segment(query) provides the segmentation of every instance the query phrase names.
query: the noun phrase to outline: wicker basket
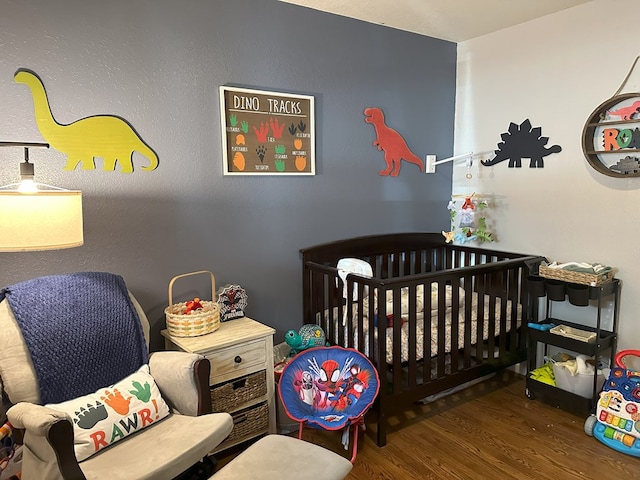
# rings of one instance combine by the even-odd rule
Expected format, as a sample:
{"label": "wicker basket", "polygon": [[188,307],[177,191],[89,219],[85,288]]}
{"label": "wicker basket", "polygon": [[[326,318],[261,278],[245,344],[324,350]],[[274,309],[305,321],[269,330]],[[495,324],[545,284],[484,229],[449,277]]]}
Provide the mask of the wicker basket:
{"label": "wicker basket", "polygon": [[231,414],[234,425],[232,431],[226,439],[216,449],[216,451],[222,450],[227,447],[237,444],[260,433],[268,431],[269,423],[269,409],[266,401],[255,406],[250,407],[246,409],[235,412]]}
{"label": "wicker basket", "polygon": [[613,270],[600,274],[593,274],[578,272],[563,269],[549,268],[546,264],[541,264],[539,268],[539,275],[545,278],[560,280],[569,283],[597,286],[610,281],[614,278],[614,272]]}
{"label": "wicker basket", "polygon": [[219,307],[216,301],[201,301],[202,309],[186,314],[183,313],[187,302],[173,303],[173,285],[178,278],[200,274],[209,274],[211,279],[212,293],[212,299],[215,298],[215,279],[213,273],[209,271],[197,271],[176,276],[170,281],[168,289],[169,306],[165,308],[166,324],[169,334],[175,337],[191,337],[203,335],[213,332],[219,328],[220,324],[220,314]]}
{"label": "wicker basket", "polygon": [[266,371],[262,370],[221,384],[215,385],[211,387],[211,401],[212,411],[217,412],[221,411],[226,412],[232,411],[245,403],[255,398],[266,395],[267,391],[266,376]]}

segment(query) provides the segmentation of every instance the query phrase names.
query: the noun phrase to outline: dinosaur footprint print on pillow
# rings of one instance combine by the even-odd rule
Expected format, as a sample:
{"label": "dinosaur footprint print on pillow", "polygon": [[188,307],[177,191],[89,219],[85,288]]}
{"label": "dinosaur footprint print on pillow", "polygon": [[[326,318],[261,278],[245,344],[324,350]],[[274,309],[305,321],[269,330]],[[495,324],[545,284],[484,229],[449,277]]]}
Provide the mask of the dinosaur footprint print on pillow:
{"label": "dinosaur footprint print on pillow", "polygon": [[101,402],[97,401],[95,405],[87,403],[87,408],[82,407],[77,411],[75,412],[76,418],[73,419],[75,425],[83,429],[87,430],[92,428],[99,422],[106,419],[108,415],[106,408]]}

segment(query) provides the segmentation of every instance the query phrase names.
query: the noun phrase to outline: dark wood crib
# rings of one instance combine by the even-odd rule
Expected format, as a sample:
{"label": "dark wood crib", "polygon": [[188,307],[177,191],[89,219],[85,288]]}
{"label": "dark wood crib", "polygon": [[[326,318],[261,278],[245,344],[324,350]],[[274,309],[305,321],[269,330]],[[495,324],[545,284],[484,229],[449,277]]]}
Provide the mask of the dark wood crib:
{"label": "dark wood crib", "polygon": [[[352,238],[302,249],[304,323],[315,323],[323,328],[330,343],[356,349],[369,357],[377,368],[381,382],[380,392],[373,410],[376,426],[376,442],[380,447],[386,444],[387,418],[410,403],[464,384],[526,359],[526,344],[523,331],[531,310],[525,283],[530,271],[536,271],[542,257],[448,244],[440,233],[399,233]],[[364,260],[370,265],[373,275],[369,278],[360,274],[339,272],[337,262],[344,258]]]}

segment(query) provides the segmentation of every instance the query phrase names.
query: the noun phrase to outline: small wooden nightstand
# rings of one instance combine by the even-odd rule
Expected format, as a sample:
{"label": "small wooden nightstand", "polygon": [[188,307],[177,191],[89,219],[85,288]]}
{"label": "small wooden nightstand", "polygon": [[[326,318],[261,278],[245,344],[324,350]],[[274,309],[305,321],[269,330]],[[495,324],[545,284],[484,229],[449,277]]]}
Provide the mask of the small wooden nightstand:
{"label": "small wooden nightstand", "polygon": [[209,334],[195,337],[172,337],[166,329],[161,332],[165,339],[165,349],[170,350],[179,350],[199,354],[209,359],[211,365],[210,384],[213,411],[225,411],[233,415],[234,425],[232,433],[213,453],[221,451],[250,439],[266,433],[276,433],[275,400],[275,389],[273,361],[273,341],[274,329],[249,318],[245,317],[239,319],[223,322],[217,330]]}

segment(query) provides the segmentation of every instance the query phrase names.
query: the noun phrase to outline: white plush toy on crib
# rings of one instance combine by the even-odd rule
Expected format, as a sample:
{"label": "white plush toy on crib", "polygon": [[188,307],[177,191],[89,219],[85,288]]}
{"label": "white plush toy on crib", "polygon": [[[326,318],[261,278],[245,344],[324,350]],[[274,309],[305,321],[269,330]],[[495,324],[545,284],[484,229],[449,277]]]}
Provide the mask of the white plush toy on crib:
{"label": "white plush toy on crib", "polygon": [[[348,296],[347,285],[347,276],[350,274],[356,274],[370,278],[373,276],[373,271],[371,265],[367,262],[363,260],[355,258],[341,258],[337,264],[338,274],[343,283],[343,297],[346,301]],[[358,293],[357,288],[354,287],[352,297],[352,301],[358,301]],[[347,315],[347,310],[345,307],[343,318],[343,326],[346,325]],[[363,295],[366,295],[368,291],[368,287],[364,285]]]}

